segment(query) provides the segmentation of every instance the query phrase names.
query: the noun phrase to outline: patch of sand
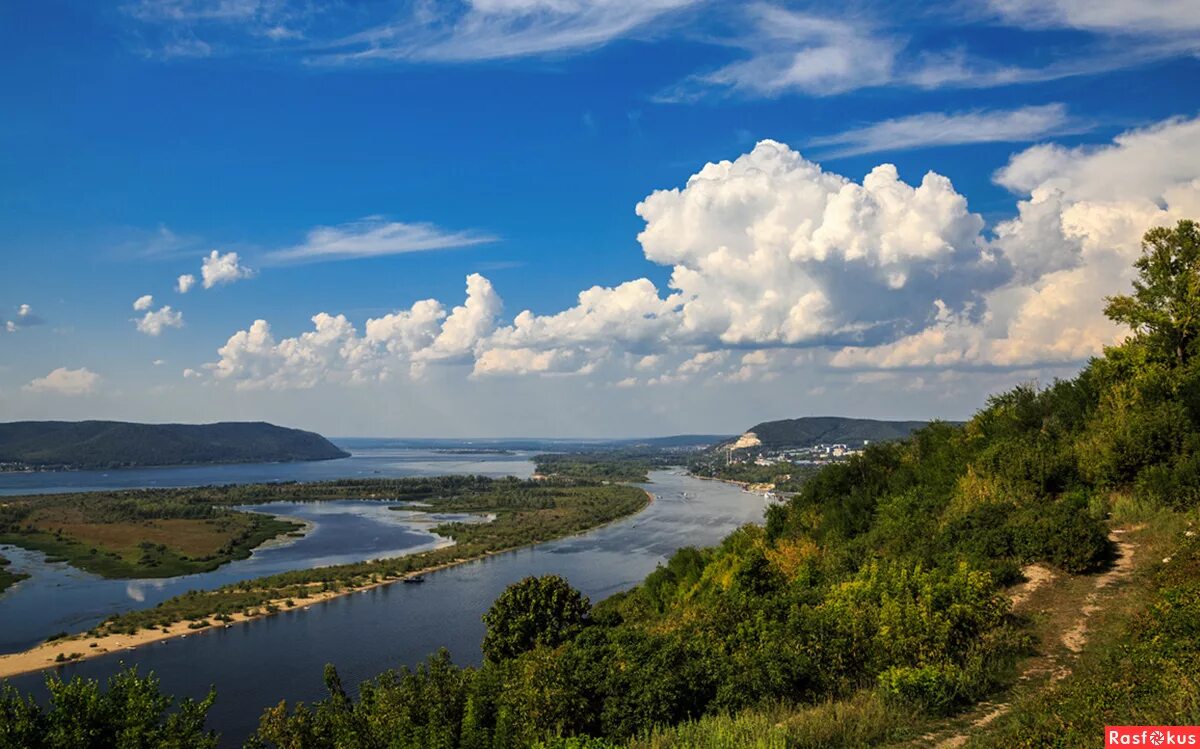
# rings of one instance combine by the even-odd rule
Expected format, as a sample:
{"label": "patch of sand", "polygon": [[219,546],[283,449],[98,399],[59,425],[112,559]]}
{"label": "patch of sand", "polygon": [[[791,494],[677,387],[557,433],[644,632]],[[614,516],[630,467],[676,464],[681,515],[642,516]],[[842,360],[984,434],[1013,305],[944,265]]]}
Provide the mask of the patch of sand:
{"label": "patch of sand", "polygon": [[1056,576],[1055,572],[1042,564],[1031,564],[1021,569],[1026,580],[1010,589],[1010,600],[1013,607],[1017,608],[1026,603],[1035,591],[1054,580]]}
{"label": "patch of sand", "polygon": [[[128,650],[172,639],[207,633],[287,611],[303,610],[332,599],[366,591],[410,578],[424,575],[503,552],[489,551],[482,555],[452,561],[413,571],[406,574],[357,587],[334,591],[317,592],[305,597],[281,598],[259,605],[255,615],[247,616],[240,612],[231,614],[229,622],[213,621],[210,626],[197,629],[189,628],[190,621],[177,622],[165,627],[141,630],[131,635],[108,634],[99,636],[91,636],[86,633],[43,643],[18,653],[0,655],[0,679],[89,659],[120,650]],[[633,516],[636,512],[600,525],[591,527],[572,535],[586,533]],[[643,490],[648,498],[647,506],[655,501],[655,495],[648,490]],[[278,606],[278,611],[270,613],[265,610],[268,605]],[[286,604],[287,599],[293,601],[292,607]],[[57,660],[60,654],[65,660]]]}

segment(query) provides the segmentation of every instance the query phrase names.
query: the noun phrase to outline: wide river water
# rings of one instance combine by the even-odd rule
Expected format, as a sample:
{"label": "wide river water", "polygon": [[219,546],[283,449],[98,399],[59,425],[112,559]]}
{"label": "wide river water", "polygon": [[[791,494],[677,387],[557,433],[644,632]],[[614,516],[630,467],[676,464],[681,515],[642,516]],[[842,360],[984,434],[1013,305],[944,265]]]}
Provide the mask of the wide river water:
{"label": "wide river water", "polygon": [[[390,585],[340,598],[305,610],[287,612],[226,629],[218,629],[62,667],[64,678],[75,674],[104,679],[126,664],[157,673],[167,693],[200,698],[212,684],[219,694],[208,723],[222,733],[223,746],[237,746],[254,729],[263,709],[283,699],[309,701],[324,697],[321,673],[325,663],[335,663],[345,684],[354,685],[389,668],[416,664],[443,646],[459,664],[478,664],[484,628],[480,617],[506,586],[529,575],[560,574],[595,601],[634,586],[679,547],[713,545],[739,525],[762,521],[763,499],[726,484],[696,479],[673,471],[657,471],[646,486],[656,500],[639,514],[576,536],[494,556],[427,575],[424,585]],[[9,680],[20,689],[41,693],[41,674],[29,674]],[[397,522],[366,510],[355,517],[385,525]],[[3,604],[7,594],[0,596],[0,630],[7,630],[12,619]],[[342,553],[354,555],[361,533],[347,539]],[[323,521],[319,516],[306,516],[319,530]]]}

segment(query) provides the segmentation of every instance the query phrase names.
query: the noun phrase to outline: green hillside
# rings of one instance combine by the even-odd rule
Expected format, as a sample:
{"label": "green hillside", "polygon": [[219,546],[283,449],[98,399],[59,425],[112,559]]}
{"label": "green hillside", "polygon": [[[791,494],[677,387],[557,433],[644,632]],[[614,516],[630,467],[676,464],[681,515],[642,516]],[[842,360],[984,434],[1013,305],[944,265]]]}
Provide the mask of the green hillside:
{"label": "green hillside", "polygon": [[927,425],[925,421],[890,421],[836,417],[803,417],[792,419],[778,420],[759,423],[747,430],[755,435],[765,448],[805,447],[820,444],[832,444],[843,443],[855,446],[860,445],[865,441],[876,442],[906,438],[915,431]]}
{"label": "green hillside", "polygon": [[62,422],[56,421],[0,423],[0,462],[40,467],[105,468],[191,464],[320,460],[347,457],[346,453],[318,434],[259,422],[229,422],[199,425],[183,424],[146,424],[105,421]]}

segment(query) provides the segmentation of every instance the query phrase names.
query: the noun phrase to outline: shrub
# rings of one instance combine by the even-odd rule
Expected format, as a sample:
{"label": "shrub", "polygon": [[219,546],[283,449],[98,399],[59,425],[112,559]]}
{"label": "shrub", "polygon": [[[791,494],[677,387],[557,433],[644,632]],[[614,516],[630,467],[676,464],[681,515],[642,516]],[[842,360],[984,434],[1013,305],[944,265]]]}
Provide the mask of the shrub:
{"label": "shrub", "polygon": [[948,714],[962,699],[963,672],[961,668],[951,663],[937,663],[917,667],[894,666],[881,673],[878,678],[879,689],[885,701],[915,707],[925,712],[939,715]]}

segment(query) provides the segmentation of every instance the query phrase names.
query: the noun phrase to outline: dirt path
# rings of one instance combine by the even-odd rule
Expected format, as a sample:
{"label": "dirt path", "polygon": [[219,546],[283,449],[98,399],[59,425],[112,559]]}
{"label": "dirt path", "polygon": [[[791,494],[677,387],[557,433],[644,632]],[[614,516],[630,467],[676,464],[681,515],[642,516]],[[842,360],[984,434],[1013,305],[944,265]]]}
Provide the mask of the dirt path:
{"label": "dirt path", "polygon": [[[1029,659],[1023,665],[1018,682],[1027,683],[1048,675],[1046,685],[1052,684],[1070,675],[1074,660],[1087,644],[1090,619],[1103,608],[1106,591],[1130,576],[1134,568],[1137,545],[1128,537],[1145,526],[1111,530],[1108,538],[1115,546],[1116,559],[1108,570],[1096,576],[1064,577],[1040,564],[1028,565],[1022,571],[1027,580],[1011,588],[1009,592],[1014,612],[1035,615],[1044,620],[1043,653]],[[1009,702],[982,703],[948,735],[942,732],[928,734],[918,743],[938,749],[957,749],[967,743],[969,736],[1007,713],[1012,708]],[[1052,637],[1056,631],[1062,633],[1056,638]]]}
{"label": "dirt path", "polygon": [[1111,569],[1096,578],[1094,590],[1088,595],[1081,609],[1079,618],[1073,627],[1062,634],[1062,644],[1071,652],[1077,654],[1081,652],[1087,641],[1088,621],[1093,614],[1100,610],[1100,597],[1105,589],[1129,576],[1134,566],[1135,544],[1127,538],[1128,533],[1140,530],[1145,526],[1139,526],[1128,529],[1117,529],[1112,531],[1108,537],[1117,549],[1117,557]]}

